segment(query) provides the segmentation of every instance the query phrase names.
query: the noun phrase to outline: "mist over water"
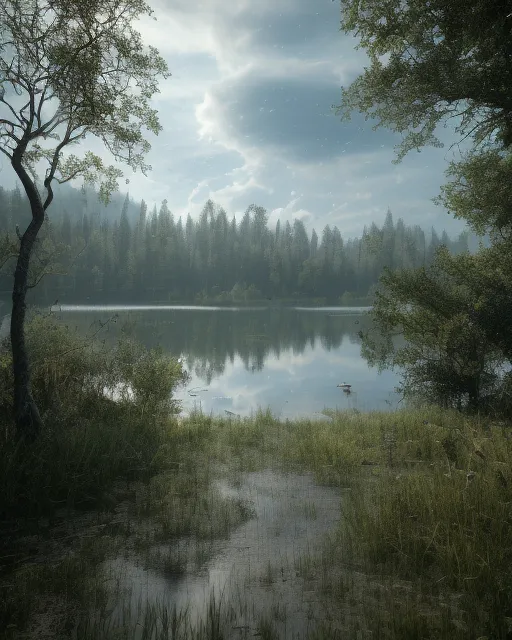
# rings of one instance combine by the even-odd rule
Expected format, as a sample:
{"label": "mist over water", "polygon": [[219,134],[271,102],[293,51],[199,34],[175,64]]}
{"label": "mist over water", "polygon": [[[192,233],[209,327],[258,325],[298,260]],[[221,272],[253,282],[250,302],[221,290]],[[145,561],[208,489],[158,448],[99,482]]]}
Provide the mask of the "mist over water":
{"label": "mist over water", "polygon": [[[360,339],[356,332],[369,326],[369,319],[363,307],[285,308],[253,308],[174,306],[115,306],[62,306],[54,309],[58,317],[67,324],[88,335],[98,332],[97,337],[114,343],[121,334],[129,335],[148,347],[160,347],[166,352],[181,358],[191,376],[190,383],[176,392],[185,414],[198,407],[207,413],[247,416],[261,408],[270,408],[274,415],[283,418],[320,416],[323,409],[387,410],[396,407],[400,397],[393,391],[398,382],[398,373],[386,371],[381,374],[369,367],[360,354]],[[346,395],[337,385],[344,382],[352,384],[352,393]]]}

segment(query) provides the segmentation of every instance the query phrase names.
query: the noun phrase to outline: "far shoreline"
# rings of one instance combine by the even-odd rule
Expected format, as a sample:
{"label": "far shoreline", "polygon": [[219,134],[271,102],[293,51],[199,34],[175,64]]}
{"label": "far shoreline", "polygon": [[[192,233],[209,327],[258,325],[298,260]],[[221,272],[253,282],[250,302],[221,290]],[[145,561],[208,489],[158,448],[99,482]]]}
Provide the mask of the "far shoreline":
{"label": "far shoreline", "polygon": [[[33,307],[86,306],[131,307],[149,307],[154,308],[172,307],[201,308],[206,307],[249,308],[370,308],[373,304],[373,299],[366,297],[342,300],[338,299],[314,298],[268,298],[229,300],[215,298],[191,299],[166,299],[147,300],[121,299],[114,296],[103,298],[104,297],[80,299],[73,298],[44,300],[31,300],[29,305]],[[3,299],[0,303],[0,307],[4,306],[7,310],[10,306],[10,300]]]}
{"label": "far shoreline", "polygon": [[263,305],[236,304],[224,305],[187,303],[165,304],[133,304],[129,303],[123,304],[114,304],[92,303],[60,304],[58,303],[50,306],[51,312],[91,311],[100,310],[111,311],[146,311],[197,310],[212,311],[219,310],[242,311],[254,311],[280,309],[287,309],[301,311],[331,311],[344,310],[358,312],[363,312],[371,309],[371,306],[347,305],[317,306],[279,305],[281,306]]}

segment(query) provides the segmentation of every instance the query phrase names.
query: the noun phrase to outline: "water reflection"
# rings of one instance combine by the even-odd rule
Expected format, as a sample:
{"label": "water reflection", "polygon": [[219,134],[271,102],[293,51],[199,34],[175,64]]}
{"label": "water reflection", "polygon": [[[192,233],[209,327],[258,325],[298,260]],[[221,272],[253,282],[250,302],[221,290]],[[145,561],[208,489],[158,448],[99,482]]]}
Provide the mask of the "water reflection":
{"label": "water reflection", "polygon": [[[192,377],[187,389],[179,390],[185,412],[197,407],[207,412],[248,415],[259,407],[268,408],[281,417],[310,416],[317,415],[325,408],[385,409],[396,405],[398,398],[393,392],[397,382],[396,374],[387,371],[381,375],[369,368],[360,355],[360,340],[356,332],[368,326],[369,320],[362,308],[331,307],[318,309],[280,308],[269,309],[182,307],[151,308],[107,307],[61,307],[57,313],[68,324],[85,332],[117,313],[116,322],[107,324],[102,333],[106,339],[115,340],[121,332],[131,336],[149,347],[161,346],[165,351],[182,358]],[[352,384],[353,393],[345,394],[336,385],[343,381]]]}
{"label": "water reflection", "polygon": [[[231,533],[227,539],[211,541],[212,556],[198,571],[180,576],[169,575],[157,567],[152,569],[145,568],[133,558],[120,556],[106,563],[107,572],[118,577],[120,586],[129,601],[129,609],[133,614],[139,611],[138,603],[158,604],[163,601],[170,610],[174,605],[178,611],[187,609],[191,620],[205,620],[207,606],[213,593],[222,597],[223,607],[231,621],[223,636],[230,639],[258,636],[258,622],[274,610],[286,611],[287,615],[273,621],[279,638],[300,638],[309,627],[315,628],[319,621],[310,614],[316,610],[316,618],[323,619],[322,603],[319,591],[304,591],[304,580],[308,559],[321,552],[324,536],[333,530],[339,520],[341,500],[339,490],[317,486],[311,475],[284,474],[268,470],[242,474],[237,490],[224,481],[215,482],[216,487],[224,498],[244,499],[254,508],[254,517]],[[123,606],[128,603],[120,602],[114,611],[114,619],[122,619]],[[175,548],[186,547],[192,543],[188,538],[173,542]],[[308,598],[309,607],[304,606],[304,597]],[[139,616],[135,615],[131,620],[132,625]]]}

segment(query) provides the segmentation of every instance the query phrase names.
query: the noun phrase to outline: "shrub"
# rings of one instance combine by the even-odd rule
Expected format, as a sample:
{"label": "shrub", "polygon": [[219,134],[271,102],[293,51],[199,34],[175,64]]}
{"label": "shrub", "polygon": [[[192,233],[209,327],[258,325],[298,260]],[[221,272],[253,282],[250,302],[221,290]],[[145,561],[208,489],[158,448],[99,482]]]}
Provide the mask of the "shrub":
{"label": "shrub", "polygon": [[188,378],[180,364],[158,350],[146,350],[129,339],[123,339],[113,348],[107,348],[104,342],[84,338],[49,316],[34,315],[27,324],[27,342],[32,364],[33,392],[44,419],[44,427],[40,437],[32,446],[22,446],[16,442],[10,413],[12,409],[12,379],[10,354],[5,343],[0,357],[0,404],[3,420],[3,428],[0,434],[0,513],[9,513],[17,505],[25,515],[50,511],[58,505],[68,505],[93,499],[118,476],[139,473],[149,468],[153,459],[175,424],[172,416],[180,409],[171,392]]}

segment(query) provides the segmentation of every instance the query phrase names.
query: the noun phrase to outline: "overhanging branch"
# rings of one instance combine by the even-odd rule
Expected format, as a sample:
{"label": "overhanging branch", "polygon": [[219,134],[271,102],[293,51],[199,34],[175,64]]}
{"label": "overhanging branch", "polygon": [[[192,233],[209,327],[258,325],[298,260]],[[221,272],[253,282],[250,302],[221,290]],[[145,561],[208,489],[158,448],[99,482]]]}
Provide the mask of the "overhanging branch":
{"label": "overhanging branch", "polygon": [[0,152],[4,153],[11,161],[12,159],[12,155],[9,154],[4,148],[0,146]]}

